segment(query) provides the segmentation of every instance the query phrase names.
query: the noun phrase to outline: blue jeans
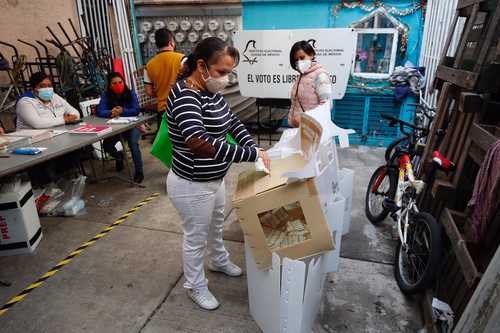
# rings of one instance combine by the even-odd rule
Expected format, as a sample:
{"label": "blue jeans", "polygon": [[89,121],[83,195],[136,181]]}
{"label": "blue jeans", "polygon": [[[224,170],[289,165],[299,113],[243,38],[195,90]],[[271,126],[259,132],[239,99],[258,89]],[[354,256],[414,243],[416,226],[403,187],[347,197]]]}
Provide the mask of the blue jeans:
{"label": "blue jeans", "polygon": [[[128,131],[121,134],[127,141],[129,147],[131,151],[132,157],[134,163],[135,173],[143,173],[143,165],[142,156],[139,145],[139,141],[141,137],[141,132],[136,128],[132,128],[134,129]],[[123,155],[118,152],[115,146],[118,141],[120,141],[120,135],[118,135],[113,137],[105,139],[103,145],[105,152],[109,154],[116,159],[122,159]]]}

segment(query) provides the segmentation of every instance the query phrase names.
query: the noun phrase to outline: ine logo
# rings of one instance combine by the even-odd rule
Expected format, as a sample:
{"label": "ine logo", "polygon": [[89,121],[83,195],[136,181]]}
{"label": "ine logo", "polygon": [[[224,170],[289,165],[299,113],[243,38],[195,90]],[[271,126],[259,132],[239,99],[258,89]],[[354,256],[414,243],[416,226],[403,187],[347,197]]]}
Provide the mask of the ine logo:
{"label": "ine logo", "polygon": [[307,40],[307,42],[308,43],[315,49],[316,49],[316,40],[314,39],[311,39]]}
{"label": "ine logo", "polygon": [[243,53],[244,58],[243,62],[247,62],[251,65],[258,62],[257,59],[257,57],[251,57],[253,56],[249,54],[251,49],[255,50],[256,48],[256,41],[254,40],[249,40],[246,45],[245,49]]}

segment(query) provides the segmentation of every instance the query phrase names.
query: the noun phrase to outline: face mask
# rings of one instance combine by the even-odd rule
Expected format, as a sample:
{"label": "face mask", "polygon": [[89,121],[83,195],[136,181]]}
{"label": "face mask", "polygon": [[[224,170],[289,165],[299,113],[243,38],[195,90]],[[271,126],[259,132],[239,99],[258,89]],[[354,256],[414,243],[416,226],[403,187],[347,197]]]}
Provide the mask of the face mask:
{"label": "face mask", "polygon": [[214,78],[210,76],[207,66],[205,65],[208,74],[208,78],[205,79],[202,74],[202,77],[205,82],[206,87],[208,91],[212,93],[216,93],[221,91],[228,85],[229,81],[229,75],[226,75],[219,78]]}
{"label": "face mask", "polygon": [[43,100],[46,101],[50,101],[52,98],[54,93],[52,87],[47,87],[49,88],[42,88],[38,89],[38,97]]}
{"label": "face mask", "polygon": [[299,72],[303,74],[304,73],[311,67],[312,61],[310,60],[299,60],[298,62],[297,60],[296,66]]}
{"label": "face mask", "polygon": [[111,90],[116,94],[120,95],[124,92],[125,88],[125,86],[123,82],[114,84],[111,86]]}

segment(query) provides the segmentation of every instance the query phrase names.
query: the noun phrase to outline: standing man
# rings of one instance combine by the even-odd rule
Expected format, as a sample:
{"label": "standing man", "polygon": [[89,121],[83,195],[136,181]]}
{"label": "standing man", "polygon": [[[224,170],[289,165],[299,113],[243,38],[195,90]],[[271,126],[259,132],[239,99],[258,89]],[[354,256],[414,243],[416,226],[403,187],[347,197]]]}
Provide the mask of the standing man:
{"label": "standing man", "polygon": [[158,105],[157,108],[160,116],[166,111],[166,102],[171,89],[175,82],[181,67],[181,62],[184,56],[183,54],[174,51],[175,49],[175,41],[172,33],[166,29],[162,28],[155,32],[155,42],[159,50],[156,56],[155,56],[147,63],[144,75],[145,92],[148,96],[157,98]]}

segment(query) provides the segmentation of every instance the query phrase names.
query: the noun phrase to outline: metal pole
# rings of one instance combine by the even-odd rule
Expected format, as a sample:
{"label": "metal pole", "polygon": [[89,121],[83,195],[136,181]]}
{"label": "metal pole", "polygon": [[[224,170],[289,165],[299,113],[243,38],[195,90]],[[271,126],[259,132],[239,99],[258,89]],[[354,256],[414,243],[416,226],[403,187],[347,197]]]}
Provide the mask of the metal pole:
{"label": "metal pole", "polygon": [[58,47],[62,49],[64,48],[63,44],[51,29],[49,26],[46,26],[46,28],[52,36],[53,37],[55,42],[60,46]]}
{"label": "metal pole", "polygon": [[104,28],[101,6],[101,0],[94,0],[96,6],[97,24],[100,36],[99,50],[107,47],[106,43],[106,39],[105,35]]}
{"label": "metal pole", "polygon": [[40,53],[38,48],[34,45],[23,40],[19,39],[18,40],[18,41],[35,49],[35,51],[37,55],[38,59],[42,58],[41,53]]}
{"label": "metal pole", "polygon": [[81,58],[81,56],[78,50],[69,36],[62,25],[61,22],[57,22],[58,25],[62,31],[65,37],[67,38],[68,42],[71,46],[75,52],[76,55],[80,58]]}
{"label": "metal pole", "polygon": [[105,23],[105,21],[103,9],[103,4],[102,0],[97,0],[97,6],[99,18],[99,27],[101,32],[102,40],[102,44],[101,48],[104,49],[108,50],[109,49],[107,31],[108,29]]}
{"label": "metal pole", "polygon": [[117,27],[118,39],[120,50],[122,60],[125,61],[124,56],[124,46],[121,37],[120,17],[118,8],[117,4],[117,0],[112,0],[114,11],[114,15],[116,27]]}
{"label": "metal pole", "polygon": [[46,61],[47,67],[49,71],[49,74],[54,84],[55,82],[54,77],[55,77],[54,73],[54,69],[50,61],[52,59],[49,53],[48,48],[47,46],[40,41],[38,40],[36,40],[37,43],[42,46],[45,52]]}
{"label": "metal pole", "polygon": [[131,18],[132,32],[132,38],[135,54],[135,58],[137,67],[142,67],[143,65],[141,51],[140,46],[137,35],[137,23],[135,11],[135,6],[134,1],[130,1]]}
{"label": "metal pole", "polygon": [[121,22],[121,33],[124,46],[124,47],[125,69],[126,74],[129,84],[132,85],[130,69],[130,60],[128,54],[129,50],[129,46],[127,41],[126,34],[127,25],[125,20],[126,14],[124,8],[124,4],[122,0],[118,0],[117,2],[119,9],[118,9]]}
{"label": "metal pole", "polygon": [[95,4],[95,0],[89,0],[92,9],[93,25],[93,29],[94,33],[93,35],[95,38],[94,43],[96,53],[97,51],[101,46],[102,44],[102,41],[99,29],[98,16]]}
{"label": "metal pole", "polygon": [[86,1],[84,5],[85,21],[84,21],[86,32],[86,36],[88,37],[92,37],[93,31],[91,25],[91,23],[90,10],[87,2]]}
{"label": "metal pole", "polygon": [[109,18],[109,13],[108,0],[103,0],[104,2],[105,15],[104,15],[106,23],[106,25],[108,28],[108,40],[110,51],[110,55],[115,58],[115,54],[113,40],[111,30],[111,24]]}
{"label": "metal pole", "polygon": [[[83,37],[87,37],[87,33],[83,17],[84,13],[83,7],[82,4],[82,0],[77,0],[77,9],[80,25],[80,29]],[[75,34],[77,34],[76,31],[75,29]],[[73,29],[74,27],[72,23]]]}
{"label": "metal pole", "polygon": [[120,0],[122,1],[122,8],[124,16],[125,22],[126,20],[125,31],[125,35],[128,46],[127,54],[129,58],[130,73],[130,77],[134,90],[137,90],[137,85],[136,81],[135,76],[134,74],[137,68],[136,66],[136,62],[134,54],[134,50],[131,35],[131,31],[128,16],[124,2],[124,0]]}

